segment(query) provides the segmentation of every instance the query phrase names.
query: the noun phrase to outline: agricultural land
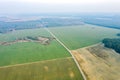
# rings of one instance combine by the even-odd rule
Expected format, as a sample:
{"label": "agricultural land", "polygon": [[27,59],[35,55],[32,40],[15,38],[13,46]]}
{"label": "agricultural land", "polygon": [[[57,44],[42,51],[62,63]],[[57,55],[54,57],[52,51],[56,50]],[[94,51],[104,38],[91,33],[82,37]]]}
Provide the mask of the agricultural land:
{"label": "agricultural land", "polygon": [[[96,46],[97,45],[91,47],[91,45],[97,44],[101,42],[104,38],[114,38],[119,37],[115,35],[120,32],[120,30],[109,28],[102,27],[88,24],[81,24],[83,25],[72,26],[52,27],[48,27],[35,29],[31,29],[17,30],[9,32],[2,34],[0,34],[0,79],[3,80],[84,80],[86,79],[82,76],[86,76],[88,80],[97,80],[95,79],[102,80],[111,80],[115,79],[117,80],[118,78],[119,72],[118,74],[119,67],[118,69],[119,64],[117,64],[119,56],[118,54],[113,51],[106,48],[101,44]],[[107,76],[110,72],[111,78]],[[81,74],[81,68],[84,73],[84,75],[82,72]],[[79,63],[79,66],[77,66],[77,63]],[[112,75],[115,73],[117,75]]]}
{"label": "agricultural land", "polygon": [[43,80],[83,80],[83,78],[79,70],[68,51],[60,44],[59,44],[53,36],[43,28],[39,28],[41,29],[33,29],[17,30],[9,33],[1,34],[0,35],[0,79],[3,80]]}

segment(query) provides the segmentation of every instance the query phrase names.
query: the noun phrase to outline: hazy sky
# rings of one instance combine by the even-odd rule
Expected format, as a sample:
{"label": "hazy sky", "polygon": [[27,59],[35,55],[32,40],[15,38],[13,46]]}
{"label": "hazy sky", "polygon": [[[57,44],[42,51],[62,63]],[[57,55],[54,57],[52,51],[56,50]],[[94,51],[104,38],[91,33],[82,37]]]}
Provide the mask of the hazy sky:
{"label": "hazy sky", "polygon": [[120,13],[120,0],[0,0],[0,14],[16,14],[31,13],[29,14],[34,13],[74,13],[89,12],[107,12]]}

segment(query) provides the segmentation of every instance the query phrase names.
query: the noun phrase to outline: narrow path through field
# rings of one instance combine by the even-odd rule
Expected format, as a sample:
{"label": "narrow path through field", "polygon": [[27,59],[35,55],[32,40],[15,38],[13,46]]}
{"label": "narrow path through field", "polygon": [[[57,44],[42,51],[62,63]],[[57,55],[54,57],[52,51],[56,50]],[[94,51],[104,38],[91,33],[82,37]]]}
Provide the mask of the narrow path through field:
{"label": "narrow path through field", "polygon": [[4,66],[0,67],[1,68],[5,68],[17,66],[25,65],[38,63],[42,62],[53,61],[58,60],[62,59],[60,60],[64,59],[68,59],[73,57],[66,57],[64,58],[59,58],[48,60],[39,61],[35,62],[26,63],[13,65]]}
{"label": "narrow path through field", "polygon": [[82,75],[84,80],[88,80],[87,79],[81,68],[78,63],[74,56],[73,57],[71,50],[70,52],[69,48],[67,48],[55,35],[47,28],[43,28],[46,30],[59,42],[71,55],[76,64]]}

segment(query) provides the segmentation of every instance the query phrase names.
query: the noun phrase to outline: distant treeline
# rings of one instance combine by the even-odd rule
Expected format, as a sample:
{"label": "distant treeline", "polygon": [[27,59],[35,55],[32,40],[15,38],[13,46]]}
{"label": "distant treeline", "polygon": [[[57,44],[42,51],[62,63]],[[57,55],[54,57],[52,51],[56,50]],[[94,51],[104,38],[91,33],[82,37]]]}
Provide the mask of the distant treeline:
{"label": "distant treeline", "polygon": [[9,32],[15,30],[28,29],[41,27],[38,25],[42,22],[35,21],[31,21],[17,22],[2,22],[1,20],[0,25],[0,33],[4,33]]}
{"label": "distant treeline", "polygon": [[86,16],[82,17],[82,21],[89,24],[97,25],[106,27],[113,28],[120,29],[120,15],[112,16],[106,16],[108,15],[104,16],[103,15],[99,16]]}
{"label": "distant treeline", "polygon": [[108,38],[106,38],[101,42],[103,42],[105,47],[113,49],[117,52],[120,53],[120,38],[116,38],[112,39]]}
{"label": "distant treeline", "polygon": [[28,21],[10,22],[0,21],[0,33],[4,33],[16,30],[25,29],[37,28],[44,27],[48,27],[63,26],[76,25],[80,25],[84,23],[80,21],[82,20],[75,18],[43,18],[39,20]]}

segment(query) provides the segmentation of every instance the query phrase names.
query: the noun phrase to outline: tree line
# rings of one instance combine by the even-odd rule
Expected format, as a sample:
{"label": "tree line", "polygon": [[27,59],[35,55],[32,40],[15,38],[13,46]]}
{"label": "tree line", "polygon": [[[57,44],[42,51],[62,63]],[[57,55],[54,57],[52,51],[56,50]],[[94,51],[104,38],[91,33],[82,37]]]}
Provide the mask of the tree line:
{"label": "tree line", "polygon": [[107,38],[103,39],[102,43],[103,42],[105,47],[113,49],[120,54],[120,38],[116,38],[110,39],[111,38]]}

